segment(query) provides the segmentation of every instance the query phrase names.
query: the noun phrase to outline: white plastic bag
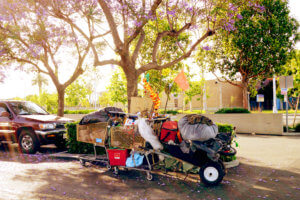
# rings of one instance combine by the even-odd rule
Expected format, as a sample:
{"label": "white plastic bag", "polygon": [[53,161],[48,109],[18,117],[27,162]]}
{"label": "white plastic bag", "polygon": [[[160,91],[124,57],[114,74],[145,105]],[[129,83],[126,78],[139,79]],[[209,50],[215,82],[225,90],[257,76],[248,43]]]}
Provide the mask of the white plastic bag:
{"label": "white plastic bag", "polygon": [[136,123],[138,126],[138,128],[139,132],[144,139],[148,142],[150,143],[154,150],[162,150],[163,148],[162,144],[160,142],[157,137],[153,132],[153,129],[147,124],[146,119],[142,118],[139,118],[136,122]]}

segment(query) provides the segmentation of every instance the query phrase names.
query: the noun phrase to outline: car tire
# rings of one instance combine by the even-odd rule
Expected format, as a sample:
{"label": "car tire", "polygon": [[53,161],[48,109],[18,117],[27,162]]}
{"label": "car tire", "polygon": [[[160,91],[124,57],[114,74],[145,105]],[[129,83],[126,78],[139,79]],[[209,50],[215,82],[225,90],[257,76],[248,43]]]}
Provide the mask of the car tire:
{"label": "car tire", "polygon": [[31,154],[35,154],[38,149],[40,145],[39,144],[38,140],[36,136],[32,131],[28,130],[22,130],[19,137],[19,145],[21,152]]}
{"label": "car tire", "polygon": [[199,175],[202,183],[203,183],[208,186],[213,186],[217,185],[222,181],[225,174],[225,172],[222,166],[219,162],[208,162],[201,167],[199,171]]}

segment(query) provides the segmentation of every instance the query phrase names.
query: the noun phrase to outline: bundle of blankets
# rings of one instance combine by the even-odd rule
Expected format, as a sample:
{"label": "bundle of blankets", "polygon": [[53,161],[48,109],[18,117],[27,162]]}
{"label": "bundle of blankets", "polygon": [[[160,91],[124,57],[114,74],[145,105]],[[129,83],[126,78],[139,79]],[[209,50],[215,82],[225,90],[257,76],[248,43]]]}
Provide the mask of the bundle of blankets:
{"label": "bundle of blankets", "polygon": [[218,133],[218,129],[217,125],[213,123],[210,119],[204,116],[195,114],[190,114],[192,115],[187,115],[180,119],[178,123],[178,127],[181,134],[182,139],[185,140],[199,141],[203,141],[207,140],[211,138],[215,138]]}

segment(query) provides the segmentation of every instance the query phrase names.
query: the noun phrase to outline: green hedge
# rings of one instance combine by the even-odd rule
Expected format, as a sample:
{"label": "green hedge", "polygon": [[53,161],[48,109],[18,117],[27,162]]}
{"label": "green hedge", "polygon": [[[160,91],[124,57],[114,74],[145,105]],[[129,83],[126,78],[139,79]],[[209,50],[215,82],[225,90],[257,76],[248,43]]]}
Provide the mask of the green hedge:
{"label": "green hedge", "polygon": [[[94,152],[93,145],[91,144],[80,142],[77,141],[76,132],[76,124],[78,124],[78,122],[74,122],[76,123],[70,123],[66,124],[67,132],[67,143],[68,151],[69,153],[88,154],[94,154]],[[96,147],[97,153],[98,154],[104,154],[105,152],[104,148],[98,147]]]}
{"label": "green hedge", "polygon": [[250,113],[247,109],[243,108],[223,108],[221,109],[220,109],[216,112],[214,113],[217,114],[232,113]]}
{"label": "green hedge", "polygon": [[88,114],[97,110],[66,110],[65,109],[64,114]]}
{"label": "green hedge", "polygon": [[170,114],[175,115],[179,113],[177,110],[167,110],[165,111],[163,110],[158,112],[161,114]]}
{"label": "green hedge", "polygon": [[218,127],[219,132],[226,132],[224,133],[232,132],[234,127],[232,127],[234,126],[230,124],[226,124],[216,123],[216,124]]}

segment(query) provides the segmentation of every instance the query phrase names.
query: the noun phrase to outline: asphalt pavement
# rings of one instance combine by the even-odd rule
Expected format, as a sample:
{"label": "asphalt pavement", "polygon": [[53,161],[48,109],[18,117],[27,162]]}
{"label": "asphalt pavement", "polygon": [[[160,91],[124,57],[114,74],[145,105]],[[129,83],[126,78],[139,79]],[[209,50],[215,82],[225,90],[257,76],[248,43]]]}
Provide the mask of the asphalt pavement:
{"label": "asphalt pavement", "polygon": [[230,200],[235,199],[286,199],[293,200],[299,199],[300,193],[300,137],[290,136],[238,135],[237,140],[239,144],[237,157],[240,162],[240,166],[229,169],[221,184],[215,187],[206,187],[199,182],[199,176],[196,174],[186,177],[185,174],[171,172],[166,174],[157,171],[154,175],[154,181],[147,181],[145,173],[133,171],[121,171],[119,175],[115,175],[103,166],[97,166],[91,165],[83,168],[77,160],[54,159],[51,154],[59,152],[55,147],[50,145],[43,147],[39,153],[34,155],[19,154],[14,147],[0,149],[0,199],[29,200],[39,199],[56,200],[62,200],[66,199],[75,200],[88,199],[86,200],[107,199],[125,200],[138,199],[148,200],[165,199],[208,199],[222,200],[226,199]]}

